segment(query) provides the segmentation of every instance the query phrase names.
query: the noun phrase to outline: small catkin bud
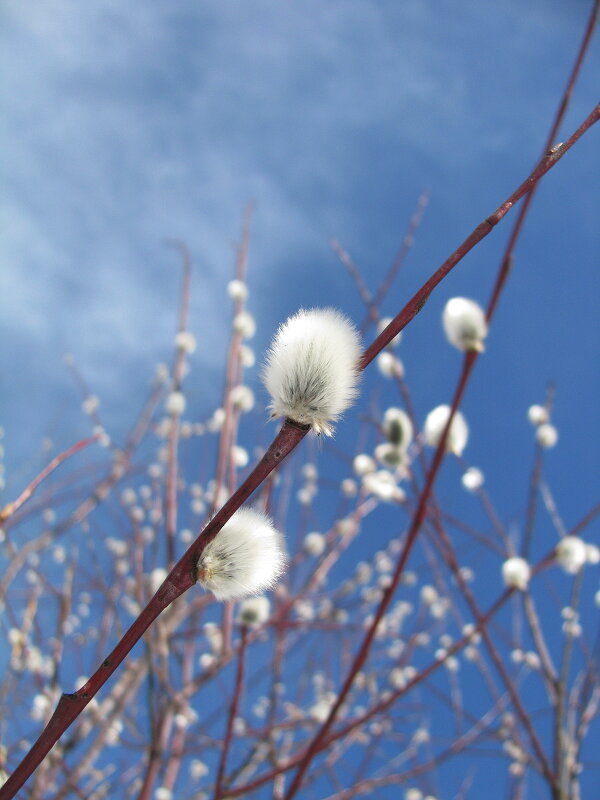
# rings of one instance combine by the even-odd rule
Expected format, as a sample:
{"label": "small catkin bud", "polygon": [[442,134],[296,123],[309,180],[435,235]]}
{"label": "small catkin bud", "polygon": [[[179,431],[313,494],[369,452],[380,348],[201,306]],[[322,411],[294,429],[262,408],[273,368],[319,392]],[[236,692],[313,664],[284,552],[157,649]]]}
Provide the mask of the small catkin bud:
{"label": "small catkin bud", "polygon": [[[440,405],[434,409],[427,415],[424,426],[424,435],[426,443],[433,447],[437,447],[446,425],[450,414],[451,408],[447,405]],[[468,441],[468,426],[462,414],[457,410],[454,415],[448,434],[446,442],[446,449],[458,456],[461,455]]]}
{"label": "small catkin bud", "polygon": [[465,489],[472,492],[476,491],[484,484],[484,474],[478,467],[469,467],[462,476],[462,483]]}
{"label": "small catkin bud", "polygon": [[253,316],[248,311],[241,311],[234,317],[233,326],[234,331],[239,334],[245,339],[249,339],[253,337],[256,331],[256,323]]}
{"label": "small catkin bud", "polygon": [[587,543],[586,546],[586,560],[588,564],[597,565],[600,561],[600,549],[594,544]]}
{"label": "small catkin bud", "polygon": [[228,283],[227,290],[229,295],[233,300],[238,301],[243,301],[247,299],[248,295],[248,290],[247,286],[242,280],[234,279]]}
{"label": "small catkin bud", "polygon": [[548,410],[543,406],[538,404],[534,404],[528,408],[528,419],[531,424],[537,427],[549,421],[549,415]]}
{"label": "small catkin bud", "polygon": [[183,393],[179,391],[172,391],[167,397],[165,403],[165,409],[168,414],[172,416],[181,416],[185,410],[186,404],[186,399]]}
{"label": "small catkin bud", "polygon": [[556,557],[557,561],[568,574],[576,574],[583,566],[587,560],[587,548],[585,543],[581,538],[574,536],[565,536],[558,544],[556,548]]}
{"label": "small catkin bud", "polygon": [[449,342],[460,350],[484,352],[484,341],[488,332],[488,328],[484,312],[476,302],[462,297],[456,297],[450,299],[445,306],[442,317],[443,326]]}
{"label": "small catkin bud", "polygon": [[270,613],[270,603],[268,598],[263,596],[248,598],[241,603],[239,609],[238,620],[240,624],[249,627],[257,627],[263,624],[268,620]]}
{"label": "small catkin bud", "polygon": [[558,440],[558,430],[551,424],[546,422],[539,425],[536,431],[536,440],[541,447],[548,449],[554,447]]}
{"label": "small catkin bud", "polygon": [[255,362],[255,355],[253,350],[249,346],[241,344],[239,352],[239,356],[240,362],[242,366],[250,368],[254,366]]}
{"label": "small catkin bud", "polygon": [[286,561],[281,534],[277,531],[269,517],[252,507],[244,507],[237,510],[215,537],[204,549],[199,558],[197,568],[197,580],[206,590],[211,591],[219,601],[246,597],[259,594],[274,586],[278,578],[284,570]]}
{"label": "small catkin bud", "polygon": [[403,449],[389,442],[385,442],[376,447],[374,453],[377,460],[378,460],[387,467],[394,469],[404,463],[405,459],[405,453]]}
{"label": "small catkin bud", "polygon": [[402,409],[391,407],[385,412],[383,420],[383,430],[390,443],[404,450],[408,448],[413,436],[413,427],[410,419],[406,413]]}
{"label": "small catkin bud", "polygon": [[251,388],[245,385],[237,385],[231,391],[231,399],[233,406],[243,412],[248,412],[254,407],[254,394]]}
{"label": "small catkin bud", "polygon": [[309,532],[304,539],[304,549],[307,554],[318,557],[324,552],[326,545],[325,537],[320,532]]}
{"label": "small catkin bud", "polygon": [[360,476],[363,476],[376,470],[376,464],[373,458],[366,454],[363,453],[356,456],[353,461],[353,468],[356,474]]}
{"label": "small catkin bud", "polygon": [[331,308],[306,310],[302,309],[280,326],[268,352],[262,378],[272,400],[270,407],[273,417],[285,416],[301,424],[310,425],[316,433],[333,434],[333,424],[356,397],[359,372],[358,367],[361,351],[360,337],[353,324],[340,312]]}
{"label": "small catkin bud", "polygon": [[515,588],[522,591],[526,591],[530,577],[530,568],[528,562],[524,559],[516,556],[507,559],[502,566],[502,577],[505,585],[509,588]]}
{"label": "small catkin bud", "polygon": [[191,355],[196,349],[197,344],[194,335],[188,331],[179,331],[176,335],[175,340],[175,344],[177,348]]}
{"label": "small catkin bud", "polygon": [[384,377],[391,378],[395,377],[400,378],[404,378],[404,368],[401,360],[392,353],[388,351],[383,351],[377,358],[377,365],[380,372]]}

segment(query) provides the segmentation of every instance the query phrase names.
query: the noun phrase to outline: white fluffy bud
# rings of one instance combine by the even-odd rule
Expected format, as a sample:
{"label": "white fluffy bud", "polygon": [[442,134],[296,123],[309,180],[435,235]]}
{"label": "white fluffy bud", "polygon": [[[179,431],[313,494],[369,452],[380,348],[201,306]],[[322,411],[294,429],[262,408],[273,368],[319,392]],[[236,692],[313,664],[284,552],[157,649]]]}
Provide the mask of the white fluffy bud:
{"label": "white fluffy bud", "polygon": [[253,316],[248,311],[242,311],[234,317],[233,324],[233,328],[235,332],[240,334],[245,339],[249,339],[253,337],[256,331],[256,323]]}
{"label": "white fluffy bud", "polygon": [[384,502],[401,501],[405,499],[405,493],[396,484],[394,476],[386,470],[381,470],[366,474],[363,478],[363,485],[367,491],[375,496],[380,500]]}
{"label": "white fluffy bud", "polygon": [[180,416],[185,411],[186,403],[186,399],[183,393],[179,391],[174,391],[167,396],[165,404],[165,409],[168,414],[172,416]]}
{"label": "white fluffy bud", "polygon": [[244,507],[237,510],[215,537],[204,549],[198,561],[198,581],[206,590],[210,591],[220,600],[245,597],[258,594],[273,586],[285,568],[285,558],[282,538],[270,519],[263,513],[251,507]]}
{"label": "white fluffy bud", "polygon": [[502,577],[505,585],[509,588],[515,588],[523,591],[527,589],[528,584],[530,577],[530,567],[526,560],[520,557],[515,556],[508,559],[502,564]]}
{"label": "white fluffy bud", "polygon": [[587,561],[587,548],[585,543],[581,538],[574,536],[565,536],[558,544],[556,548],[556,557],[558,562],[568,574],[576,574]]}
{"label": "white fluffy bud", "polygon": [[394,407],[389,407],[384,415],[383,422],[383,430],[390,443],[403,450],[407,449],[413,437],[413,427],[410,419],[406,413],[402,409]]}
{"label": "white fluffy bud", "polygon": [[[431,411],[427,416],[424,426],[424,435],[426,443],[433,447],[437,447],[448,420],[451,409],[449,405],[440,405]],[[468,441],[468,426],[462,414],[457,410],[454,415],[453,420],[448,433],[446,444],[446,449],[458,456],[461,455]]]}
{"label": "white fluffy bud", "polygon": [[238,445],[234,445],[231,449],[231,460],[235,467],[242,468],[246,467],[249,462],[249,455],[247,451],[242,447]]}
{"label": "white fluffy bud", "polygon": [[285,416],[301,424],[310,425],[318,433],[333,434],[332,424],[353,401],[357,393],[358,365],[361,353],[360,337],[352,323],[334,308],[306,310],[302,309],[280,326],[268,352],[262,378],[272,399],[270,407],[274,417]]}
{"label": "white fluffy bud", "polygon": [[402,448],[387,442],[377,445],[374,452],[376,459],[389,468],[394,469],[401,465],[405,460],[405,454]]}
{"label": "white fluffy bud", "polygon": [[558,430],[551,424],[546,422],[539,425],[536,431],[536,440],[541,447],[548,449],[555,446],[558,440]]}
{"label": "white fluffy bud", "polygon": [[360,476],[363,476],[376,470],[376,463],[371,457],[364,453],[362,454],[358,454],[353,460],[353,468],[356,474]]}
{"label": "white fluffy bud", "polygon": [[450,343],[462,351],[473,351],[484,352],[484,341],[488,332],[487,324],[484,312],[476,302],[462,297],[455,297],[448,301],[444,309],[442,319],[445,332]]}
{"label": "white fluffy bud", "polygon": [[326,545],[325,537],[320,532],[309,532],[304,539],[304,548],[307,554],[318,557],[324,552]]}
{"label": "white fluffy bud", "polygon": [[462,476],[462,483],[465,489],[469,491],[474,492],[482,486],[484,482],[484,476],[482,471],[476,467],[469,467]]}
{"label": "white fluffy bud", "polygon": [[255,355],[253,350],[248,346],[242,344],[240,347],[239,356],[241,364],[245,367],[251,368],[255,363]]}
{"label": "white fluffy bud", "polygon": [[246,599],[240,605],[238,619],[240,624],[250,627],[257,627],[263,624],[268,620],[270,613],[270,603],[268,598],[264,596],[259,596]]}
{"label": "white fluffy bud", "polygon": [[531,424],[537,426],[549,422],[549,415],[547,409],[543,406],[538,404],[534,404],[528,408],[528,419]]}
{"label": "white fluffy bud", "polygon": [[254,394],[251,388],[245,385],[236,385],[231,391],[231,399],[233,406],[243,412],[248,412],[254,407]]}
{"label": "white fluffy bud", "polygon": [[175,344],[177,348],[189,354],[193,353],[196,349],[196,340],[193,334],[188,331],[179,331],[176,335],[175,340]]}
{"label": "white fluffy bud", "polygon": [[395,377],[400,378],[404,378],[404,368],[401,360],[392,353],[388,351],[383,351],[377,358],[377,365],[380,372],[384,377],[390,378]]}
{"label": "white fluffy bud", "polygon": [[228,283],[227,288],[228,293],[231,298],[236,301],[243,301],[247,299],[248,295],[248,290],[247,286],[242,280],[234,279]]}

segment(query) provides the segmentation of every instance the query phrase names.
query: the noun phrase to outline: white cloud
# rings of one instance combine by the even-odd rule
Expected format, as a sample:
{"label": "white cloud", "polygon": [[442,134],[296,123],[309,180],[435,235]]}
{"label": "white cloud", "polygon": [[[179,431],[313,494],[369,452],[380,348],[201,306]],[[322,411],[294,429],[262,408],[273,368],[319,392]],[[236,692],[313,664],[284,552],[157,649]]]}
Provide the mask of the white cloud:
{"label": "white cloud", "polygon": [[[24,4],[15,0],[5,4],[0,42],[0,67],[5,75],[1,149],[12,154],[5,168],[3,217],[8,234],[2,241],[2,326],[18,337],[24,358],[35,342],[48,364],[64,350],[74,350],[96,380],[108,387],[112,353],[125,363],[139,364],[140,348],[151,365],[172,341],[178,282],[176,258],[162,247],[163,237],[179,237],[189,245],[195,264],[193,328],[209,358],[217,359],[214,343],[225,335],[229,318],[218,301],[233,270],[233,243],[239,233],[242,211],[248,200],[258,200],[250,263],[258,285],[285,287],[289,261],[309,264],[305,273],[326,280],[314,253],[326,253],[328,235],[351,236],[373,249],[372,235],[398,195],[412,191],[420,171],[443,169],[437,189],[452,210],[457,175],[463,188],[487,177],[479,159],[498,153],[507,158],[515,142],[540,131],[538,109],[558,93],[554,77],[532,94],[518,91],[526,71],[541,68],[541,54],[563,31],[581,27],[579,16],[545,3],[505,5],[494,14],[471,1],[445,18],[433,2],[377,3],[366,0],[282,4],[267,0],[228,3],[187,1],[123,4],[117,0],[83,3],[67,0]],[[272,320],[282,317],[269,297],[253,295],[250,302]],[[511,54],[500,73],[494,62],[507,51]],[[396,223],[385,230],[390,240],[399,238]],[[342,272],[328,276],[333,288]]]}

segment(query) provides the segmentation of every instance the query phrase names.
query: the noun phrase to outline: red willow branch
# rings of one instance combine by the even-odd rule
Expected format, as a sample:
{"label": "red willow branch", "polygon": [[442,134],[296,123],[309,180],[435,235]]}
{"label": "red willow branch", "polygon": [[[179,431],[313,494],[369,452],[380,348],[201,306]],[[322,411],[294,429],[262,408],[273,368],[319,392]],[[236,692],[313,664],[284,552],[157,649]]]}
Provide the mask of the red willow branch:
{"label": "red willow branch", "polygon": [[10,517],[27,501],[28,501],[41,483],[66,460],[76,453],[99,439],[101,434],[99,433],[91,437],[79,441],[66,450],[57,455],[28,485],[14,501],[7,504],[0,511],[0,524],[4,523]]}
{"label": "red willow branch", "polygon": [[[196,563],[206,545],[214,539],[223,525],[264,480],[298,444],[308,432],[308,428],[286,420],[270,447],[250,475],[209,523],[173,568],[159,589],[113,650],[86,684],[75,693],[63,694],[52,717],[36,742],[0,790],[0,800],[10,800],[38,766],[55,743],[105,683],[148,628],[164,609],[196,583]],[[359,368],[364,369],[376,356],[420,311],[433,290],[473,247],[487,235],[510,210],[571,148],[600,118],[599,103],[566,142],[550,150],[533,171],[497,210],[480,224],[429,279],[364,353]],[[443,455],[443,449],[438,446],[420,502],[408,535],[404,553],[399,562],[392,587],[397,583],[426,511],[426,504]],[[294,794],[313,754],[311,750],[288,792],[288,798]],[[313,742],[320,741],[339,707],[337,702],[329,718]],[[365,640],[356,660],[362,663],[368,652],[370,641]],[[457,409],[464,387],[458,386],[452,410]],[[381,615],[390,602],[391,594],[388,588],[381,606]],[[351,680],[346,682],[344,694],[350,689]],[[471,354],[467,354],[466,362],[474,361]],[[369,636],[374,635],[374,625]]]}
{"label": "red willow branch", "polygon": [[238,655],[238,660],[234,691],[234,695],[230,704],[226,730],[215,785],[214,800],[219,800],[223,797],[224,791],[223,783],[225,774],[225,768],[234,730],[234,721],[237,714],[244,681],[245,656],[246,650],[246,636],[247,630],[245,626],[242,626],[241,633],[241,640]]}

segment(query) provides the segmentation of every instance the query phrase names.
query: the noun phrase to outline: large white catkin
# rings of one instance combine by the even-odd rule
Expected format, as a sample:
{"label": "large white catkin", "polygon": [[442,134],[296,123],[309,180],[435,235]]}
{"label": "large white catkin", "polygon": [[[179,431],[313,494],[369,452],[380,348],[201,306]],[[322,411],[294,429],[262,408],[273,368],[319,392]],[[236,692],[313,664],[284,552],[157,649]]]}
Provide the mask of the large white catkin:
{"label": "large white catkin", "polygon": [[360,336],[351,321],[335,308],[299,310],[280,326],[268,352],[262,378],[272,400],[270,408],[274,417],[284,416],[302,424],[310,425],[316,433],[333,434],[333,424],[356,398],[359,373],[358,366],[362,350]]}
{"label": "large white catkin", "polygon": [[285,568],[286,560],[283,538],[267,515],[251,507],[242,507],[225,523],[215,538],[204,549],[198,561],[197,570],[197,581],[207,590],[212,592],[218,600],[224,600],[247,597],[260,594],[266,590],[273,587]]}

